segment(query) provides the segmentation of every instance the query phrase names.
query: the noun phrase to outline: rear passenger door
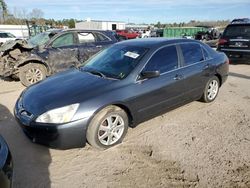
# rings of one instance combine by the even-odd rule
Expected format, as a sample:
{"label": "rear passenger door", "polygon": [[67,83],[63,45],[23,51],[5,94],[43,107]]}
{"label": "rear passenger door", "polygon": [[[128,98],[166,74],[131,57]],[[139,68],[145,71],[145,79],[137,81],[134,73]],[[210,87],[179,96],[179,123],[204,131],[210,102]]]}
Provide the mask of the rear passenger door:
{"label": "rear passenger door", "polygon": [[93,32],[84,31],[82,32],[78,32],[77,35],[78,40],[79,44],[78,43],[79,51],[79,56],[78,58],[80,62],[83,62],[87,60],[93,55],[97,53],[100,49],[96,44],[97,39],[93,33]]}
{"label": "rear passenger door", "polygon": [[185,92],[186,100],[190,100],[197,99],[197,97],[201,96],[206,84],[209,79],[210,75],[210,69],[213,68],[210,63],[211,59],[205,49],[198,43],[183,43],[179,45],[179,47],[182,57],[182,66],[181,73],[185,78]]}

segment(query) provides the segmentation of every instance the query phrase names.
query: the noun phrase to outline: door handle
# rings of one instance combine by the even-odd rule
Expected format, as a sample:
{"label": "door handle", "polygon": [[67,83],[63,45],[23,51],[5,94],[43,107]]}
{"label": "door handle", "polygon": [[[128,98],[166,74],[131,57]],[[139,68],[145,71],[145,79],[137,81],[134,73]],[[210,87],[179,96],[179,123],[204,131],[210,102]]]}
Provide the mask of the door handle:
{"label": "door handle", "polygon": [[203,67],[203,70],[205,70],[209,68],[210,66],[211,65],[207,64]]}
{"label": "door handle", "polygon": [[184,77],[182,75],[176,74],[174,78],[174,80],[180,80]]}

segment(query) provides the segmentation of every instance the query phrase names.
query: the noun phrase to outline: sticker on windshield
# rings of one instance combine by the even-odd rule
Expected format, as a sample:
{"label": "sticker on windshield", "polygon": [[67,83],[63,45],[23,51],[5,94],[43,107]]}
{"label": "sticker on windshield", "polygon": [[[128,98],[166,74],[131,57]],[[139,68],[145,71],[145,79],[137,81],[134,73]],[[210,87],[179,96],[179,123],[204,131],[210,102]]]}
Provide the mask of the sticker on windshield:
{"label": "sticker on windshield", "polygon": [[139,57],[140,55],[136,53],[128,51],[128,53],[127,51],[124,55],[131,58],[135,59]]}

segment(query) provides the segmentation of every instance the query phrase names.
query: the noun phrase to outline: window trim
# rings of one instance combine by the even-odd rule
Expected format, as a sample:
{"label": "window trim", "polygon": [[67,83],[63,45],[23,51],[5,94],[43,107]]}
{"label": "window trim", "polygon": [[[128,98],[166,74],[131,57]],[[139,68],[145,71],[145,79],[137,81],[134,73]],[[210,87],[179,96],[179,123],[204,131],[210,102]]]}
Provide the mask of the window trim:
{"label": "window trim", "polygon": [[[172,46],[176,46],[177,53],[178,57],[178,68],[173,70],[162,73],[160,73],[160,76],[170,73],[174,71],[181,70],[181,69],[195,65],[199,63],[203,63],[212,59],[211,55],[210,58],[206,60],[200,61],[189,65],[185,65],[184,60],[184,58],[181,49],[180,44],[183,44],[192,43],[200,45],[200,47],[207,51],[208,52],[201,44],[194,42],[182,42],[180,43],[168,44],[163,46],[158,49],[152,54],[150,56],[140,71],[135,80],[135,83],[143,82],[144,81],[148,79],[146,79],[140,80],[140,75],[143,70],[148,63],[150,59],[151,59],[153,55],[161,49],[165,47]],[[204,58],[204,55],[203,56]]]}
{"label": "window trim", "polygon": [[[100,43],[107,42],[111,42],[112,41],[110,37],[107,36],[107,35],[100,32],[93,32],[94,36],[96,37],[95,42],[102,42]],[[96,35],[97,33],[106,37],[107,39],[108,37],[108,41],[97,41],[98,36]]]}

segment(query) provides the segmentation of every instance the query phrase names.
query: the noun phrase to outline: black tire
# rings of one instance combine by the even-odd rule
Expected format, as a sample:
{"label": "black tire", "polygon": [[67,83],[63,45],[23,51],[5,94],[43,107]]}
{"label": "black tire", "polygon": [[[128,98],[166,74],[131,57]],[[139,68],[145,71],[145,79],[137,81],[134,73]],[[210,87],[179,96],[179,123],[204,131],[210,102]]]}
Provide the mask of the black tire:
{"label": "black tire", "polygon": [[[220,82],[217,76],[212,76],[214,77],[210,78],[206,85],[205,90],[204,88],[203,94],[201,98],[201,101],[207,103],[209,103],[215,100],[219,92],[220,84]],[[218,89],[216,90],[218,91],[214,92],[208,91],[211,89],[211,85],[213,85],[213,83],[217,83],[217,85],[213,87]],[[213,91],[215,91],[214,89]]]}
{"label": "black tire", "polygon": [[46,72],[47,74],[46,67],[44,65],[36,63],[30,63],[25,65],[21,67],[20,66],[19,73],[19,77],[22,84],[27,87],[33,84],[46,78]]}
{"label": "black tire", "polygon": [[[118,144],[121,143],[125,136],[127,132],[129,123],[128,117],[125,111],[120,108],[116,106],[112,105],[105,108],[98,112],[91,121],[88,127],[87,132],[87,140],[90,145],[98,149],[106,149]],[[101,124],[103,128],[107,126],[103,126],[104,124],[108,124],[108,122],[107,118],[111,117],[112,116],[116,116],[122,118],[122,120],[118,118],[120,122],[117,122],[121,124],[116,126],[122,126],[123,121],[124,125],[123,131],[119,132],[119,130],[115,130],[117,129],[106,131],[108,130],[101,130]],[[119,136],[120,133],[120,137],[116,141],[112,138],[116,139],[114,135],[112,134],[116,132]],[[113,143],[108,144],[108,140],[111,136],[111,141],[115,142]],[[106,134],[110,135],[105,137],[104,136],[105,140],[99,139]],[[106,141],[106,144],[101,142],[105,142]],[[99,134],[103,132],[103,134]],[[107,138],[107,142],[105,139],[106,139]],[[115,123],[115,118],[114,121]]]}

